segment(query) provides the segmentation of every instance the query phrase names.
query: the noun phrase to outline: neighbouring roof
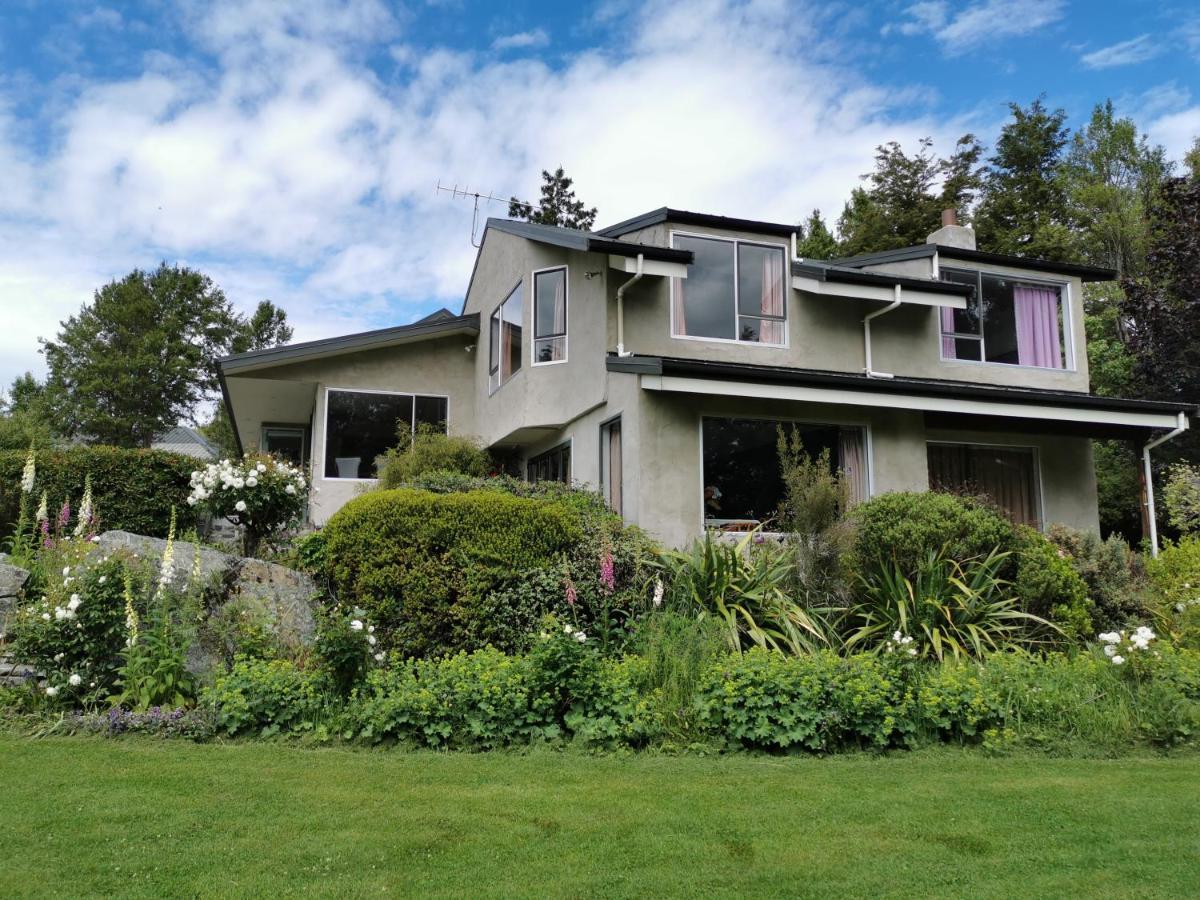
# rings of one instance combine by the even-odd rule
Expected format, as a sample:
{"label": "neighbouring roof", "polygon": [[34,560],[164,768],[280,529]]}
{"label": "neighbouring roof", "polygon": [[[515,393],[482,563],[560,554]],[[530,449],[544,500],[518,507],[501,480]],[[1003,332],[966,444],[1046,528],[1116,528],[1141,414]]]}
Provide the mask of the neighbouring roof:
{"label": "neighbouring roof", "polygon": [[1112,281],[1118,276],[1115,270],[1090,265],[1052,261],[937,244],[924,244],[833,260],[839,266],[857,267],[933,257],[936,253],[940,258],[988,263],[1038,271],[1077,276],[1085,282]]}
{"label": "neighbouring roof", "polygon": [[478,314],[456,315],[442,309],[412,324],[335,337],[231,355],[217,361],[221,375],[233,375],[239,372],[328,357],[348,352],[376,349],[422,340],[459,334],[477,334],[479,330]]}
{"label": "neighbouring roof", "polygon": [[219,449],[194,429],[186,426],[177,426],[156,437],[151,444],[153,448],[195,456],[212,458],[216,458],[219,454]]}
{"label": "neighbouring roof", "polygon": [[489,218],[486,227],[522,237],[537,242],[579,251],[605,253],[624,256],[642,255],[647,259],[688,264],[693,261],[693,254],[689,251],[617,240],[598,233],[514,220]]}
{"label": "neighbouring roof", "polygon": [[668,221],[685,225],[697,225],[731,230],[774,235],[788,237],[797,230],[797,226],[793,225],[752,220],[662,207],[598,230],[597,234],[609,237],[615,237]]}

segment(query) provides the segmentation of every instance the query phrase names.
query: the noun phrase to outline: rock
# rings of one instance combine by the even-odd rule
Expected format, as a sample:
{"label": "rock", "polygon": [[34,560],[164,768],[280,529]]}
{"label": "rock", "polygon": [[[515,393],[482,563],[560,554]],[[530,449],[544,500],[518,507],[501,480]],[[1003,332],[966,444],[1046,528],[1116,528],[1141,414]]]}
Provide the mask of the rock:
{"label": "rock", "polygon": [[263,610],[274,624],[275,633],[284,643],[296,645],[310,642],[315,634],[315,622],[313,614],[313,603],[319,592],[311,577],[277,564],[246,558],[238,561],[228,601],[239,599],[249,607]]}
{"label": "rock", "polygon": [[[141,558],[151,560],[156,566],[161,559],[166,547],[165,539],[154,538],[122,531],[108,531],[99,535],[97,546],[110,553],[121,549],[135,554]],[[238,557],[201,546],[200,551],[200,576],[202,581],[207,582],[217,577],[224,579],[237,565]],[[173,568],[175,584],[182,585],[190,578],[198,545],[182,541],[175,541]]]}
{"label": "rock", "polygon": [[0,554],[0,578],[0,598],[14,598],[19,597],[29,575],[28,571],[6,562],[8,555]]}

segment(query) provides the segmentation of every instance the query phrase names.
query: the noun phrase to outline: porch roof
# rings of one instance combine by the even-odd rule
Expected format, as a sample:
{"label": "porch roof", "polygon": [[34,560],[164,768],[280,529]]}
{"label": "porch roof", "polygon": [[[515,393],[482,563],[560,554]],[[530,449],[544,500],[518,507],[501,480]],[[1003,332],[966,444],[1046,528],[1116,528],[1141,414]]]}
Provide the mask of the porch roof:
{"label": "porch roof", "polygon": [[[642,389],[668,392],[749,397],[906,409],[923,411],[932,426],[986,428],[998,425],[1101,437],[1144,437],[1147,431],[1173,428],[1200,412],[1195,405],[1158,401],[1102,397],[1084,393],[917,378],[873,378],[864,374],[641,355],[626,357],[608,356],[608,371],[638,374]],[[1023,427],[1013,420],[1025,420]]]}

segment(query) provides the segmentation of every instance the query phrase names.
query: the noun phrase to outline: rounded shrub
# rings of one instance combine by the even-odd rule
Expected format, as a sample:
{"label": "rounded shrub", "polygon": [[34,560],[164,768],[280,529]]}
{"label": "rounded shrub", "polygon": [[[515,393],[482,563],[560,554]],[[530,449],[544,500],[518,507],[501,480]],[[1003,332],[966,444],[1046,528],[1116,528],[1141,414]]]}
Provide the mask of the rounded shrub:
{"label": "rounded shrub", "polygon": [[1089,597],[1088,586],[1072,564],[1070,558],[1043,534],[1025,525],[1017,529],[1015,554],[1017,570],[1011,587],[1024,610],[1053,622],[1068,640],[1079,641],[1090,639],[1095,633],[1093,617],[1094,605]]}

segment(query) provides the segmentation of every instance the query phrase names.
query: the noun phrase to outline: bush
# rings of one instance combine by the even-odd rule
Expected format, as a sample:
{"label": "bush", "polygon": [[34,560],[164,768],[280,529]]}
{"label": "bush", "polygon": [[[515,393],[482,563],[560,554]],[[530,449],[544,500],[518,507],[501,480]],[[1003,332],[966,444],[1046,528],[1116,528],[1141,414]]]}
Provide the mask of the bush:
{"label": "bush", "polygon": [[390,489],[408,485],[415,478],[433,472],[453,473],[469,477],[484,477],[494,470],[494,463],[489,453],[473,438],[449,435],[428,430],[424,426],[414,435],[409,433],[406,428],[400,432],[401,445],[386,452],[379,463],[379,488]]}
{"label": "bush", "polygon": [[1095,634],[1092,612],[1093,605],[1088,595],[1088,587],[1070,562],[1046,536],[1025,525],[1017,529],[1016,559],[1018,568],[1011,589],[1025,611],[1051,621],[1059,627],[1065,640],[1078,642],[1088,639]]}
{"label": "bush", "polygon": [[1084,582],[1093,605],[1093,627],[1097,632],[1116,629],[1146,617],[1149,585],[1140,556],[1119,536],[1111,535],[1104,541],[1093,531],[1077,531],[1055,524],[1048,529],[1047,536],[1066,556],[1071,565]]}
{"label": "bush", "polygon": [[[97,446],[37,452],[37,477],[32,496],[36,498],[44,492],[55,510],[68,498],[76,505],[83,494],[85,481],[90,475],[95,507],[101,530],[121,530],[164,538],[168,530],[172,507],[184,508],[190,489],[189,483],[195,460],[185,456],[154,450],[136,450]],[[27,451],[0,451],[0,534],[10,534],[17,519],[20,496],[19,485]]]}
{"label": "bush", "polygon": [[191,473],[189,480],[191,490],[187,498],[188,505],[226,519],[242,528],[244,556],[255,556],[262,543],[298,523],[307,502],[308,485],[302,469],[268,455],[247,453],[242,460],[236,462],[226,459],[208,465]]}
{"label": "bush", "polygon": [[1188,536],[1175,543],[1165,543],[1158,557],[1145,560],[1147,573],[1155,590],[1153,613],[1160,631],[1168,635],[1179,646],[1200,650],[1200,536]]}
{"label": "bush", "polygon": [[237,660],[229,673],[219,678],[204,694],[205,705],[214,710],[217,727],[229,735],[256,732],[262,736],[313,729],[328,707],[328,684],[322,672],[303,669],[290,660],[243,659]]}
{"label": "bush", "polygon": [[1188,534],[1200,530],[1200,467],[1183,463],[1176,463],[1170,467],[1167,481],[1164,490],[1164,505],[1167,511],[1169,522],[1183,534]]}
{"label": "bush", "polygon": [[[860,571],[893,559],[900,571],[911,578],[916,573],[930,552],[944,550],[947,558],[961,562],[970,558],[984,558],[994,550],[1009,551],[1014,550],[1015,532],[1013,525],[990,507],[971,498],[931,491],[927,492],[900,492],[883,494],[858,505],[851,511],[851,518],[857,527],[854,554],[857,567]],[[1000,575],[1005,578],[1013,578],[1017,560],[1010,559]]]}

